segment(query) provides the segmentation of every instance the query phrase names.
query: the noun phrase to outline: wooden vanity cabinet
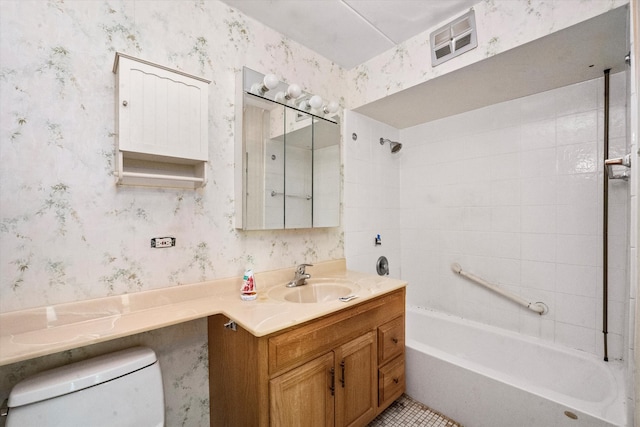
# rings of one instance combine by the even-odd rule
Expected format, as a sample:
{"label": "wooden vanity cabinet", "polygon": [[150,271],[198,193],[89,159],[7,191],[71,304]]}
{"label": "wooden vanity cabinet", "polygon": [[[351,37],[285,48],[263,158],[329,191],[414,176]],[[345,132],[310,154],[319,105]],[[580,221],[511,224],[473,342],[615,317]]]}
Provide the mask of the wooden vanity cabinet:
{"label": "wooden vanity cabinet", "polygon": [[365,426],[404,392],[404,323],[405,289],[398,290],[288,329],[263,337],[255,337],[239,326],[233,331],[223,326],[229,319],[220,315],[209,317],[210,426],[240,427],[247,426]]}

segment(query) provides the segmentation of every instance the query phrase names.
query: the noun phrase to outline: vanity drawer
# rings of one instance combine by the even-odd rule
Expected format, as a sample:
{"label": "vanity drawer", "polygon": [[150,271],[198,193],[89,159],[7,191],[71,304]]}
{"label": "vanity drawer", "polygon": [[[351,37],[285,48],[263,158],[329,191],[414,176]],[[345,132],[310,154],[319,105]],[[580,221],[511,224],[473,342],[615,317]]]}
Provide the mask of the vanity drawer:
{"label": "vanity drawer", "polygon": [[405,345],[405,327],[404,316],[400,316],[378,327],[378,363],[382,364],[403,353]]}
{"label": "vanity drawer", "polygon": [[342,344],[368,331],[376,331],[378,325],[385,324],[395,317],[401,316],[404,311],[404,288],[380,297],[331,314],[318,320],[311,321],[269,338],[268,346],[269,356],[269,376],[274,376],[329,351]]}
{"label": "vanity drawer", "polygon": [[404,353],[392,361],[379,369],[378,374],[378,400],[379,406],[385,405],[397,399],[405,390],[405,366]]}

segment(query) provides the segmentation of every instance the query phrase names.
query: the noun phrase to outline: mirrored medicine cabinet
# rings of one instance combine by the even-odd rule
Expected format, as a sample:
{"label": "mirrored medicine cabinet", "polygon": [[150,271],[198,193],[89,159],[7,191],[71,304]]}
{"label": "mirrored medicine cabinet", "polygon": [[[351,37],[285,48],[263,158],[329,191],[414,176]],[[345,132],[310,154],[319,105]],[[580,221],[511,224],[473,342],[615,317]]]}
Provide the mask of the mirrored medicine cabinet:
{"label": "mirrored medicine cabinet", "polygon": [[340,129],[336,120],[321,108],[310,108],[307,104],[312,95],[304,92],[297,96],[284,98],[289,85],[276,80],[270,84],[273,88],[263,87],[264,75],[244,67],[238,78],[238,97],[236,103],[235,180],[236,214],[235,227],[245,230],[263,230],[332,227],[339,227],[341,178],[340,167]]}

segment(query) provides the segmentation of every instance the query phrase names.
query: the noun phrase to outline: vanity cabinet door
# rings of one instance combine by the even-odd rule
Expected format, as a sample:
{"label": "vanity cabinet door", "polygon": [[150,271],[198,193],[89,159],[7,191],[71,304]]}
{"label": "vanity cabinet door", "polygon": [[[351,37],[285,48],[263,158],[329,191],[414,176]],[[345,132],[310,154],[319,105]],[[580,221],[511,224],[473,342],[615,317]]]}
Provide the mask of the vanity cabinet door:
{"label": "vanity cabinet door", "polygon": [[298,427],[302,426],[317,427],[330,427],[334,425],[334,394],[335,384],[334,353],[330,352],[270,380],[270,426],[275,427]]}
{"label": "vanity cabinet door", "polygon": [[374,332],[370,332],[341,346],[336,351],[336,426],[343,427],[365,426],[375,415],[377,406],[376,391],[376,338]]}

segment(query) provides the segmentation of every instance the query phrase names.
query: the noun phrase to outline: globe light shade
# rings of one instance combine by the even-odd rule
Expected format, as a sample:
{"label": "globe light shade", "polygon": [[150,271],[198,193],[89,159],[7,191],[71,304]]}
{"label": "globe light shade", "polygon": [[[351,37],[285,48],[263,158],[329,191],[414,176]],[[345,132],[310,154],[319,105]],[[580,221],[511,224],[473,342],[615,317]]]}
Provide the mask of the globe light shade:
{"label": "globe light shade", "polygon": [[279,77],[274,74],[267,74],[264,78],[262,82],[263,82],[266,88],[270,90],[275,88],[280,84],[280,80],[277,78]]}
{"label": "globe light shade", "polygon": [[295,84],[290,84],[287,90],[287,95],[288,99],[295,99],[301,96],[302,91],[299,85]]}
{"label": "globe light shade", "polygon": [[262,90],[262,84],[258,83],[253,83],[250,89],[250,92],[256,95],[261,95],[263,94],[261,90]]}
{"label": "globe light shade", "polygon": [[324,112],[327,114],[333,113],[337,112],[339,108],[339,104],[335,101],[330,101],[324,108]]}
{"label": "globe light shade", "polygon": [[279,93],[278,91],[274,98],[275,101],[281,103],[285,103],[286,101],[286,96],[284,92],[280,91]]}
{"label": "globe light shade", "polygon": [[270,90],[275,88],[279,85],[279,81],[278,77],[274,74],[266,74],[263,80],[263,83],[266,88]]}
{"label": "globe light shade", "polygon": [[309,105],[314,109],[318,109],[322,107],[323,101],[321,97],[317,95],[315,95],[311,97],[309,101]]}
{"label": "globe light shade", "polygon": [[304,111],[306,111],[310,109],[310,106],[308,101],[307,100],[303,100],[296,106],[300,109]]}

